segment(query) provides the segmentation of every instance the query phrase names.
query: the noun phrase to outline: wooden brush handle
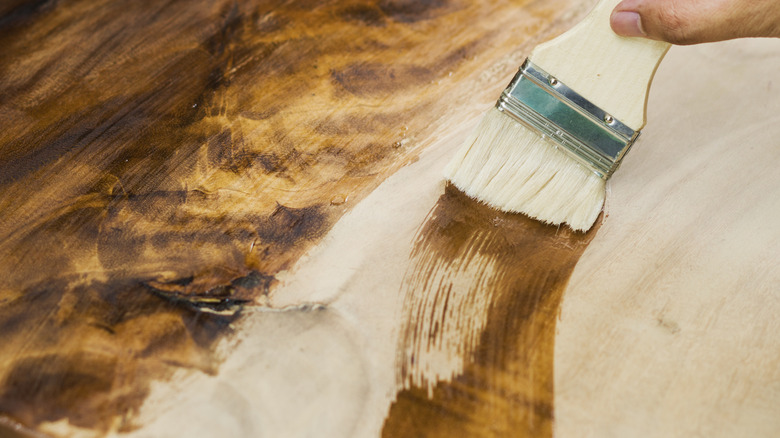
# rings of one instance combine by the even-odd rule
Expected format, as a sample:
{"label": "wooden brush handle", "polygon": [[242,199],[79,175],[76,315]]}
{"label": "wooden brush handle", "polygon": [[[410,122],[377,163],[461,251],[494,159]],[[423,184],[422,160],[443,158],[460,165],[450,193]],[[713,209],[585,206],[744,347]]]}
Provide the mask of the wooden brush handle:
{"label": "wooden brush handle", "polygon": [[560,81],[634,130],[639,130],[645,125],[647,95],[655,70],[670,46],[668,43],[641,38],[627,38],[616,35],[610,27],[609,20],[612,10],[621,0],[602,0],[595,7],[580,23],[565,33],[535,48],[530,56],[531,61],[554,76]]}

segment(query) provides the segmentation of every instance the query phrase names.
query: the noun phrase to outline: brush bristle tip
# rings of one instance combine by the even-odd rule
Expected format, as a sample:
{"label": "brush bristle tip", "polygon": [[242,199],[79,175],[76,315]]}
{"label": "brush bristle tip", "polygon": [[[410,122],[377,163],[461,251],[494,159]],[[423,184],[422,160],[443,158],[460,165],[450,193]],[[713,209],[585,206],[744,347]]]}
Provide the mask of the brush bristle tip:
{"label": "brush bristle tip", "polygon": [[605,196],[605,181],[594,173],[557,148],[554,142],[521,124],[494,107],[484,117],[480,124],[445,170],[445,177],[466,194],[502,211],[521,213],[545,223],[556,225],[566,224],[575,231],[586,231],[592,227],[601,212]]}

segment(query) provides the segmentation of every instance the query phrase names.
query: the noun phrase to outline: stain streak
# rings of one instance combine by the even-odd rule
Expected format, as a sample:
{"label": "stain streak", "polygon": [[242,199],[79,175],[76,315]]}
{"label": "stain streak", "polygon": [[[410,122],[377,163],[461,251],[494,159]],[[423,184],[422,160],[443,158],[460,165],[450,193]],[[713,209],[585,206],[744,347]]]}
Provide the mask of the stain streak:
{"label": "stain streak", "polygon": [[[535,18],[517,10],[524,2],[493,0],[491,4],[453,0],[246,0],[135,1],[97,0],[8,0],[0,3],[0,334],[0,434],[9,423],[38,434],[98,436],[138,429],[154,417],[139,418],[140,408],[155,381],[170,379],[180,368],[215,375],[221,361],[216,346],[232,335],[232,325],[248,306],[265,307],[280,272],[289,269],[354,204],[420,152],[440,116],[471,97],[454,79],[482,69],[502,51],[517,49],[519,35],[513,33],[511,45],[498,31],[513,25],[551,25],[552,17]],[[430,348],[441,346],[450,321],[439,314]],[[444,303],[448,313],[459,304],[450,294],[441,293],[430,313]],[[557,0],[549,9],[564,15],[569,5]]]}
{"label": "stain streak", "polygon": [[[185,5],[76,0],[71,2],[14,1],[0,8],[0,126],[0,326],[5,340],[0,345],[0,413],[32,430],[64,419],[73,427],[104,433],[139,428],[136,417],[154,379],[166,379],[181,367],[212,374],[217,370],[216,343],[231,333],[231,323],[246,305],[265,305],[279,271],[287,269],[347,211],[346,199],[358,200],[401,164],[414,148],[398,148],[402,124],[418,133],[426,122],[409,120],[437,98],[435,92],[422,99],[412,85],[442,77],[446,67],[409,63],[399,67],[375,59],[419,50],[432,42],[422,34],[406,36],[404,47],[397,46],[399,25],[387,25],[412,5],[395,5],[388,16],[376,2],[247,1],[193,1]],[[415,12],[432,21],[450,10],[444,1]],[[366,113],[363,99],[385,99],[383,108]],[[333,193],[340,193],[345,202],[333,202]]]}
{"label": "stain streak", "polygon": [[554,417],[553,398],[553,352],[556,322],[564,289],[577,261],[595,234],[597,227],[585,234],[542,224],[524,216],[496,211],[469,198],[449,184],[418,233],[403,289],[405,300],[398,359],[398,381],[401,388],[384,424],[383,436],[551,437]]}

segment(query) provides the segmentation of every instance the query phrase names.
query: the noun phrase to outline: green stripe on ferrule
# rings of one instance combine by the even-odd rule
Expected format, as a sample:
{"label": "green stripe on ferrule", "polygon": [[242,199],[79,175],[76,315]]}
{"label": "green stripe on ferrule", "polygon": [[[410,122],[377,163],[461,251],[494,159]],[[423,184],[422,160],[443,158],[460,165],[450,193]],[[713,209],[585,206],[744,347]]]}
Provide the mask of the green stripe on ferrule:
{"label": "green stripe on ferrule", "polygon": [[[504,92],[498,102],[497,107],[515,119],[533,128],[562,146],[564,151],[605,179],[610,177],[638,135],[617,121],[605,116],[609,121],[596,117],[605,113],[595,106],[527,61]],[[631,136],[626,135],[609,125],[616,125]],[[554,82],[553,87],[547,81]]]}

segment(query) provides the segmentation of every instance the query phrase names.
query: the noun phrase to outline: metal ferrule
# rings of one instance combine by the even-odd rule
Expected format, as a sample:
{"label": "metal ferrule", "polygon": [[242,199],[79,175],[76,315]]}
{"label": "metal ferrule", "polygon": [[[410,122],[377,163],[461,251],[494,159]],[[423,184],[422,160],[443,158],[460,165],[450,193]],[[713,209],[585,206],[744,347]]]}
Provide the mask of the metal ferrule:
{"label": "metal ferrule", "polygon": [[608,179],[617,168],[639,134],[604,111],[531,62],[527,58],[516,76],[502,94],[496,105],[499,110],[556,142],[563,151],[604,179]]}

